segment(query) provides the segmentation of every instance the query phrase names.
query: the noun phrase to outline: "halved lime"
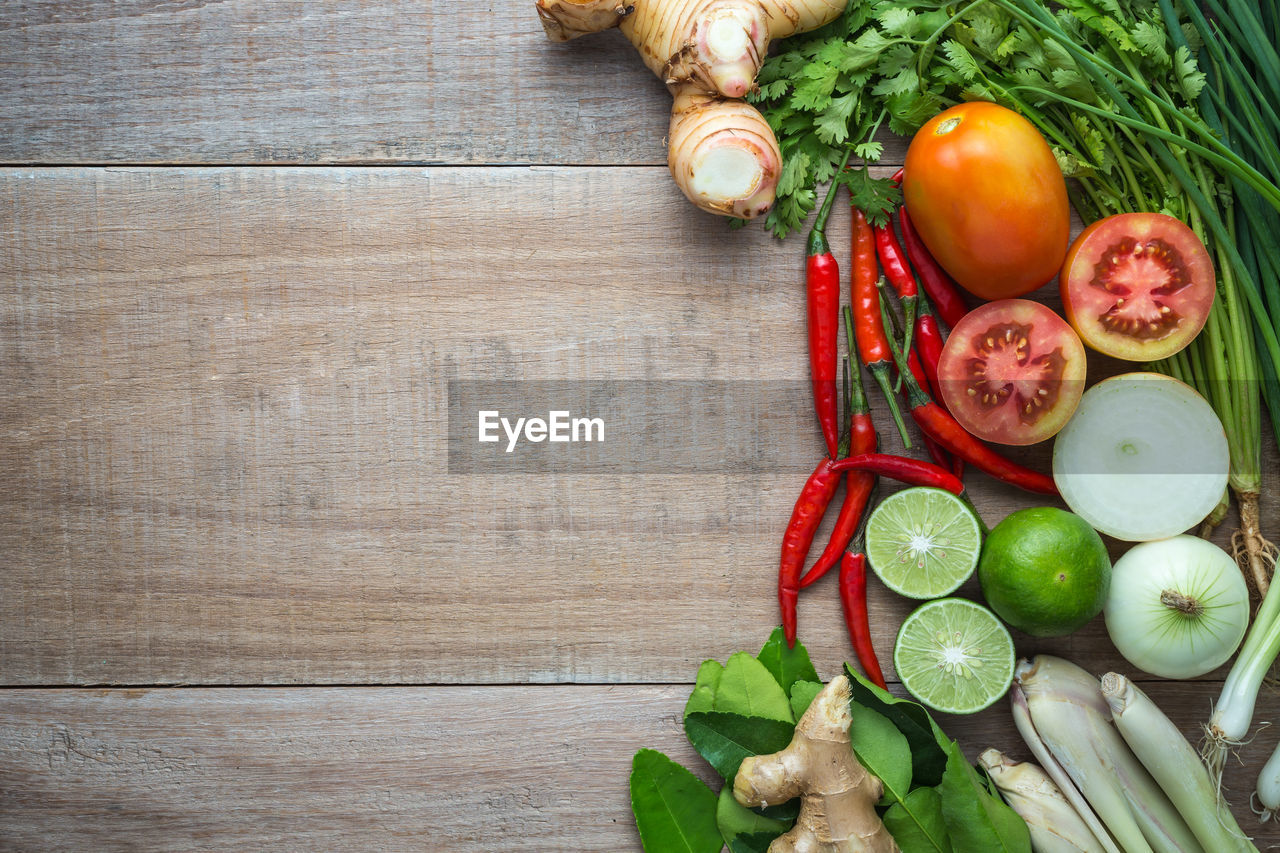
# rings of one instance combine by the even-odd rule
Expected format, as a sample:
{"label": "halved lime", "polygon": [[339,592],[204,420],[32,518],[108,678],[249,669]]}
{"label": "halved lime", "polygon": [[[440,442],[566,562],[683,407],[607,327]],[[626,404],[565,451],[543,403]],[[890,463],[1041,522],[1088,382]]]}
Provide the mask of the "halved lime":
{"label": "halved lime", "polygon": [[1015,661],[1014,646],[1009,633],[994,614],[984,607],[964,599],[948,598],[925,603],[912,612],[901,625],[894,648],[894,666],[904,687],[923,704],[944,713],[971,714],[988,707],[1006,693],[1012,681]]}
{"label": "halved lime", "polygon": [[919,599],[937,598],[954,592],[975,570],[981,549],[981,535],[978,520],[967,504],[958,497],[941,489],[918,487],[898,491],[882,501],[869,517],[866,532],[866,554],[873,571],[891,589],[904,596]]}

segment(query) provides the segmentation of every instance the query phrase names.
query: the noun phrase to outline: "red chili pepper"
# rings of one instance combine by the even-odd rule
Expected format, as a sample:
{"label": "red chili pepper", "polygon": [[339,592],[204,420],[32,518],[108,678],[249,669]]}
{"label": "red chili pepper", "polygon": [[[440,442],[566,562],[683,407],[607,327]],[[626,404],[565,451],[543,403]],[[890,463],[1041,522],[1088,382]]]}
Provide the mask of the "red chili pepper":
{"label": "red chili pepper", "polygon": [[[942,400],[938,366],[943,345],[943,341],[937,319],[930,310],[927,302],[922,302],[922,312],[916,317],[915,331],[916,346],[913,355],[919,352],[919,358],[927,384],[917,375],[917,381],[923,390],[929,390],[941,407],[946,408]],[[948,455],[933,439],[926,436],[926,445],[935,461],[951,470],[958,477],[963,477],[965,463],[961,457]],[[940,458],[938,452],[947,454]]]}
{"label": "red chili pepper", "polygon": [[838,415],[839,408],[836,384],[840,305],[840,275],[838,266],[825,237],[825,227],[836,196],[837,183],[833,180],[809,234],[807,247],[806,284],[810,365],[816,411],[829,457],[836,457],[839,434]]}
{"label": "red chili pepper", "polygon": [[947,469],[933,463],[913,458],[889,454],[867,453],[838,460],[831,465],[833,471],[855,470],[871,472],[913,486],[923,486],[944,489],[959,496],[964,490],[964,484]]}
{"label": "red chili pepper", "polygon": [[904,351],[910,351],[912,347],[912,338],[917,312],[918,292],[916,279],[912,272],[890,222],[873,228],[878,259],[886,277],[897,293],[902,304],[905,325],[907,332],[903,347]]}
{"label": "red chili pepper", "polygon": [[919,353],[920,361],[929,386],[935,395],[940,395],[938,368],[943,345],[942,335],[936,318],[926,303],[915,320],[915,351]]}
{"label": "red chili pepper", "polygon": [[796,637],[799,578],[815,534],[836,491],[842,477],[842,472],[834,470],[835,461],[826,457],[818,465],[805,483],[797,500],[783,538],[778,583],[778,591],[784,633],[789,647],[793,647]]}
{"label": "red chili pepper", "polygon": [[890,177],[891,182],[896,186],[900,186],[904,176],[904,168],[899,168]]}
{"label": "red chili pepper", "polygon": [[911,448],[911,443],[894,395],[891,389],[888,374],[892,361],[892,354],[881,317],[879,294],[876,285],[878,279],[874,232],[861,210],[853,208],[853,266],[851,279],[852,301],[858,351],[862,363],[867,366],[888,402],[893,419],[906,448]]}
{"label": "red chili pepper", "polygon": [[842,557],[839,579],[840,596],[846,623],[855,652],[867,678],[883,689],[887,688],[871,639],[866,594],[866,556],[862,553],[846,553]]}
{"label": "red chili pepper", "polygon": [[[849,472],[845,479],[845,497],[827,545],[822,554],[811,568],[800,579],[798,588],[803,589],[815,583],[839,563],[841,556],[857,531],[876,483],[875,475],[865,472]],[[855,361],[851,373],[853,377],[849,398],[850,408],[850,433],[848,437],[848,452],[855,455],[875,452],[878,445],[878,438]],[[851,351],[857,350],[851,323],[846,325]]]}
{"label": "red chili pepper", "polygon": [[919,276],[925,291],[945,323],[953,328],[969,310],[956,284],[931,255],[913,226],[905,206],[899,208],[899,222],[907,255]]}

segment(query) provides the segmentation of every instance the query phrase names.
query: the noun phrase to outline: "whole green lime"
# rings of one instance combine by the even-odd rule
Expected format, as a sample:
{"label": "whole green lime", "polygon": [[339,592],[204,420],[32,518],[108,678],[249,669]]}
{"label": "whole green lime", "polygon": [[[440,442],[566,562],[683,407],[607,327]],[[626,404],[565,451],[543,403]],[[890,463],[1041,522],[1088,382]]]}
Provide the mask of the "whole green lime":
{"label": "whole green lime", "polygon": [[1013,512],[992,530],[983,546],[977,570],[983,593],[992,610],[1011,626],[1037,637],[1059,637],[1077,630],[1101,612],[1107,598],[1111,575],[1111,564],[1107,549],[1098,533],[1078,515],[1053,507],[1039,507]]}

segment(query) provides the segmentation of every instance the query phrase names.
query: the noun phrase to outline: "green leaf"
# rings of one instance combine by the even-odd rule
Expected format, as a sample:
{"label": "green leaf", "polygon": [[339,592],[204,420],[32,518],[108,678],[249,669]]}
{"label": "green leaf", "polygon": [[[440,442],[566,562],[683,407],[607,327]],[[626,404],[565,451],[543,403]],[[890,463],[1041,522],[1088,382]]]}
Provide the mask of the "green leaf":
{"label": "green leaf", "polygon": [[846,172],[841,179],[849,188],[851,195],[851,205],[863,211],[870,223],[877,226],[886,224],[901,200],[901,191],[887,178],[873,179],[865,168]]}
{"label": "green leaf", "polygon": [[821,682],[800,681],[793,684],[790,695],[790,701],[794,717],[798,721],[824,686]]}
{"label": "green leaf", "polygon": [[719,853],[724,845],[716,823],[717,796],[692,773],[658,751],[643,749],[636,753],[630,778],[630,789],[632,809],[644,849],[648,853]]}
{"label": "green leaf", "polygon": [[1186,47],[1179,47],[1175,53],[1174,60],[1174,72],[1184,96],[1190,101],[1194,101],[1198,98],[1206,83],[1206,75],[1200,71],[1195,60]]}
{"label": "green leaf", "polygon": [[901,6],[890,5],[877,15],[883,29],[893,35],[906,38],[916,35],[915,22],[917,18],[916,12]]}
{"label": "green leaf", "polygon": [[859,99],[858,93],[851,92],[833,99],[830,104],[820,115],[815,123],[815,132],[820,140],[830,145],[837,145],[846,141],[849,135],[848,121]]}
{"label": "green leaf", "polygon": [[1171,60],[1168,51],[1168,36],[1165,28],[1150,21],[1140,21],[1131,33],[1134,42],[1142,52],[1144,61],[1151,62],[1162,68],[1170,68]]}
{"label": "green leaf", "polygon": [[942,799],[942,814],[956,850],[988,853],[1031,853],[1030,834],[1025,822],[1002,801],[990,795],[972,767],[965,758],[958,745],[953,741],[950,746],[946,769],[938,789]]}
{"label": "green leaf", "polygon": [[949,64],[965,82],[970,82],[976,79],[980,74],[979,66],[973,56],[962,44],[955,40],[947,40],[942,44],[942,48]]}
{"label": "green leaf", "polygon": [[[771,840],[791,829],[792,821],[778,820],[763,816],[737,802],[733,795],[731,785],[726,784],[720,792],[716,812],[717,825],[725,843],[734,849],[734,841],[745,835],[749,839],[760,836],[768,839],[761,850],[767,850]],[[744,849],[753,849],[756,843],[749,840]]]}
{"label": "green leaf", "polygon": [[953,853],[942,811],[941,797],[934,787],[922,787],[914,790],[902,802],[894,804],[882,817],[883,822],[903,853]]}
{"label": "green leaf", "polygon": [[716,706],[715,701],[715,696],[724,668],[717,660],[706,660],[700,667],[696,677],[695,686],[685,707],[684,716],[697,711],[714,710]]}
{"label": "green leaf", "polygon": [[731,853],[767,853],[769,847],[777,836],[766,833],[748,835],[740,835],[726,843]]}
{"label": "green leaf", "polygon": [[715,696],[715,710],[782,721],[791,725],[794,721],[786,692],[766,666],[748,652],[737,652],[730,657],[720,677]]}
{"label": "green leaf", "polygon": [[795,683],[799,681],[810,682],[820,681],[804,645],[798,641],[793,648],[787,646],[782,628],[778,627],[774,630],[757,655],[757,659],[775,679],[785,692],[790,693]]}
{"label": "green leaf", "polygon": [[824,109],[831,103],[831,98],[840,70],[834,66],[819,62],[813,62],[804,67],[795,85],[791,100],[795,106],[817,112]]}
{"label": "green leaf", "polygon": [[852,721],[850,727],[851,745],[856,755],[865,768],[883,781],[885,801],[889,803],[900,802],[906,797],[911,785],[911,749],[906,738],[888,718],[874,709],[855,703],[851,703]]}
{"label": "green leaf", "polygon": [[793,724],[767,718],[744,716],[739,714],[719,711],[703,711],[690,714],[684,721],[685,732],[691,744],[727,782],[733,780],[743,759],[753,755],[768,754],[782,750],[790,743],[794,730]]}
{"label": "green leaf", "polygon": [[898,698],[864,679],[862,675],[846,665],[845,672],[850,679],[853,702],[875,710],[890,720],[905,737],[911,749],[912,777],[916,785],[930,787],[937,785],[941,781],[947,762],[947,746],[950,742],[937,726],[923,707],[909,700]]}

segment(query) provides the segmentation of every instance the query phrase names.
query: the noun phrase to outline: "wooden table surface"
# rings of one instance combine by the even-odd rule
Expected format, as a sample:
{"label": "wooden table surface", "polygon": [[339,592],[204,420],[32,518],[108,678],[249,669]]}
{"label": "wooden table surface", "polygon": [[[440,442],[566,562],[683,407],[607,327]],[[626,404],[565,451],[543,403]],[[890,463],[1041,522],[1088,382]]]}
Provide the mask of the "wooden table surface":
{"label": "wooden table surface", "polygon": [[[668,96],[616,31],[563,46],[546,42],[529,0],[460,4],[416,2],[30,2],[0,6],[0,672],[0,849],[8,851],[223,850],[638,851],[626,790],[631,755],[649,745],[710,776],[682,735],[679,716],[700,660],[758,648],[777,620],[773,590],[778,541],[804,468],[669,474],[449,473],[446,430],[451,379],[802,380],[807,374],[799,242],[777,243],[757,227],[735,232],[683,201],[664,168]],[[825,678],[851,657],[833,585],[823,583],[801,601],[802,636]],[[1017,637],[1019,653],[1058,652],[1094,670],[1130,671],[1097,622],[1054,642]],[[1142,681],[1190,736],[1207,716],[1224,671],[1190,682]],[[1025,756],[1004,703],[972,718],[941,718],[972,755],[991,744]],[[1280,735],[1270,727],[1244,748],[1226,778],[1245,823],[1253,775]],[[872,582],[872,625],[883,658],[909,605]],[[1034,501],[974,475],[971,486],[988,523]],[[1266,457],[1265,527],[1280,533],[1275,448]],[[1258,722],[1280,710],[1274,690],[1259,701]],[[889,139],[885,165],[900,164],[905,144]],[[1280,830],[1260,828],[1259,846],[1280,841]]]}

